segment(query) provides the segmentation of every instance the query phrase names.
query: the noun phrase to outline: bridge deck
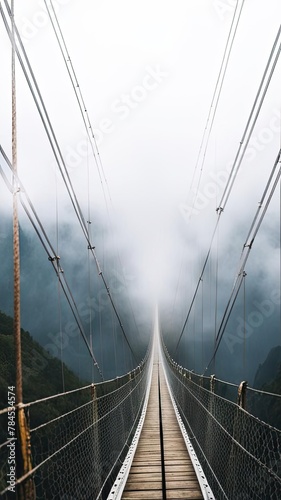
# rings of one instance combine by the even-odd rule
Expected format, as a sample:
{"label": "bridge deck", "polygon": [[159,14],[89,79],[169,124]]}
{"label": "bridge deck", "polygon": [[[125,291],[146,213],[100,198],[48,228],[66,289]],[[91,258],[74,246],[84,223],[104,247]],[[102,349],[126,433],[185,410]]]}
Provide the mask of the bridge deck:
{"label": "bridge deck", "polygon": [[202,493],[180,429],[176,417],[168,391],[162,368],[156,358],[154,362],[151,387],[147,410],[142,432],[122,497],[123,500],[140,499],[146,500],[155,499],[203,499]]}

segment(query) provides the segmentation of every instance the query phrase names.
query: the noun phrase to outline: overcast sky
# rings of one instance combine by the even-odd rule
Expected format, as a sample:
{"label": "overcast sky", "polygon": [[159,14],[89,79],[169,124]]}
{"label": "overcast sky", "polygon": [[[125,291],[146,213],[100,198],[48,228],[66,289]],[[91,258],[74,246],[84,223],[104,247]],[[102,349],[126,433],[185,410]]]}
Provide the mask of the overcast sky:
{"label": "overcast sky", "polygon": [[[144,293],[167,290],[176,283],[184,255],[184,271],[189,274],[200,267],[216,218],[215,207],[222,191],[220,186],[215,197],[206,197],[206,190],[218,171],[225,171],[234,159],[281,19],[281,0],[245,0],[226,74],[206,156],[199,190],[203,208],[188,221],[182,208],[190,205],[190,188],[199,149],[236,4],[234,0],[73,0],[54,0],[54,5],[94,130],[114,210],[112,215],[120,246],[141,277]],[[43,2],[22,0],[16,3],[16,22],[82,206],[87,217],[88,166],[91,170],[91,203],[106,213],[101,187],[92,156],[87,150],[85,132],[72,87]],[[281,61],[279,61],[253,134],[253,139],[234,188],[224,219],[222,233],[226,248],[237,236],[237,229],[242,223],[247,229],[280,145],[281,81]],[[64,200],[65,193],[55,169],[53,156],[28,89],[17,65],[18,140],[18,168],[20,176],[42,217],[51,223],[55,218],[56,188],[59,193],[61,217],[67,216]],[[3,23],[0,19],[0,56],[1,78],[0,109],[0,142],[9,155],[11,150],[10,73],[10,46]],[[11,203],[9,192],[0,180],[2,205]],[[233,263],[239,259],[244,233],[239,241]],[[278,214],[278,200],[277,196],[272,206],[272,218]],[[174,289],[170,297],[172,302],[176,294]],[[231,284],[234,278],[233,272],[229,278]],[[183,317],[187,305],[183,302]],[[278,232],[278,224],[272,230]]]}

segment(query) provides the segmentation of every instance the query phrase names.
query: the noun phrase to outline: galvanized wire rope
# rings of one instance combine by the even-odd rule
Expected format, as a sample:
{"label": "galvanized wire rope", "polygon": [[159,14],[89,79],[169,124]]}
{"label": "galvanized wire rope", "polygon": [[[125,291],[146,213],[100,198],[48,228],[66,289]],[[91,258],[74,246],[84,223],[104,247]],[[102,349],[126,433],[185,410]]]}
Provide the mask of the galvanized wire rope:
{"label": "galvanized wire rope", "polygon": [[[224,81],[232,49],[240,19],[244,3],[244,0],[242,0],[240,7],[238,0],[235,7],[229,32],[220,68],[212,98],[206,122],[197,158],[193,176],[190,189],[191,191],[196,171],[200,162],[200,170],[192,207],[193,210],[197,198],[199,189],[209,141],[216,115],[216,112],[218,107]],[[199,161],[201,157],[201,161]]]}
{"label": "galvanized wire rope", "polygon": [[[84,340],[86,346],[94,363],[98,370],[101,378],[103,381],[103,375],[98,363],[94,355],[92,348],[89,343],[84,330],[76,302],[66,278],[65,274],[62,270],[60,262],[60,257],[58,257],[51,242],[29,197],[17,174],[17,181],[19,186],[20,202],[40,241],[57,276],[63,292],[70,307],[79,330]],[[4,179],[9,190],[12,191],[12,186],[7,179],[0,162],[0,173]],[[7,165],[11,168],[9,160],[2,147],[0,145],[0,152],[4,159]],[[27,203],[25,202],[24,197],[26,198]]]}
{"label": "galvanized wire rope", "polygon": [[[91,146],[91,150],[97,167],[108,215],[110,225],[113,225],[110,217],[106,194],[103,184],[103,178],[107,189],[110,204],[112,205],[112,201],[108,183],[105,174],[102,160],[100,154],[90,118],[88,111],[77,76],[74,66],[67,47],[64,35],[55,10],[53,4],[52,0],[50,2],[51,9],[49,8],[46,0],[44,0],[47,12],[54,32],[71,82],[80,111],[87,135]],[[129,295],[128,296],[128,300],[132,314],[136,330],[138,332],[138,327],[136,321],[134,312]],[[117,249],[117,253],[121,268],[122,270],[122,265],[118,247]]]}
{"label": "galvanized wire rope", "polygon": [[111,199],[108,184],[106,179],[102,162],[91,122],[79,82],[71,59],[59,21],[54,8],[52,0],[50,0],[51,11],[46,0],[44,0],[45,6],[52,26],[68,73],[74,91],[89,141],[90,141],[92,153],[95,160],[106,205],[107,207],[107,201],[103,183],[102,174],[106,185],[109,197],[110,201]]}
{"label": "galvanized wire rope", "polygon": [[[171,357],[166,347],[162,344],[164,364],[171,391],[190,440],[209,484],[216,499],[220,500],[228,498],[249,498],[257,500],[264,498],[279,498],[281,493],[281,473],[280,469],[281,449],[281,430],[276,428],[273,424],[266,423],[260,419],[259,410],[262,406],[261,396],[265,397],[273,396],[267,407],[272,408],[271,403],[279,404],[280,394],[274,401],[274,395],[265,391],[259,391],[257,395],[256,404],[252,397],[247,406],[251,406],[253,411],[242,408],[238,403],[239,387],[234,384],[227,383],[225,385],[237,388],[236,397],[234,401],[220,395],[221,390],[225,393],[225,387],[221,388],[220,380],[195,374],[177,364]],[[205,383],[202,385],[203,378]],[[248,395],[248,386],[246,390]]]}
{"label": "galvanized wire rope", "polygon": [[232,168],[218,207],[216,210],[218,216],[208,249],[198,281],[181,331],[176,346],[176,351],[177,351],[187,323],[198,292],[199,286],[204,274],[211,252],[215,235],[218,228],[220,218],[226,206],[243,159],[250,139],[258,118],[274,72],[280,55],[281,47],[280,39],[281,35],[281,26],[280,26],[274,41],[262,78],[251,109],[233,164]]}
{"label": "galvanized wire rope", "polygon": [[238,266],[238,272],[235,279],[228,302],[223,315],[216,337],[216,343],[214,352],[204,372],[206,372],[210,366],[217,352],[227,325],[230,315],[232,311],[241,286],[244,278],[244,270],[251,250],[257,234],[279,182],[280,182],[281,172],[281,148],[278,153],[261,198],[242,249],[240,260]]}
{"label": "galvanized wire rope", "polygon": [[[36,498],[53,497],[63,498],[65,494],[77,497],[99,498],[100,493],[104,497],[115,478],[134,436],[134,432],[140,418],[150,378],[151,366],[151,344],[143,360],[137,368],[125,375],[109,381],[90,385],[63,393],[24,404],[23,408],[31,417],[31,448],[33,460],[33,469],[16,480],[16,490],[32,476],[36,489]],[[0,481],[2,472],[2,462],[5,458],[6,442],[0,444]],[[0,411],[0,419],[6,418],[7,409]],[[4,488],[0,493],[4,498],[8,490]],[[50,408],[56,408],[55,415],[50,412]],[[88,478],[84,477],[87,469]],[[60,478],[56,473],[60,470]],[[41,420],[37,421],[39,415]]]}
{"label": "galvanized wire rope", "polygon": [[[74,211],[87,243],[88,249],[93,256],[100,277],[107,292],[108,298],[118,322],[119,326],[135,362],[137,364],[137,357],[132,347],[127,334],[125,331],[121,318],[114,301],[108,285],[100,266],[95,249],[89,238],[89,234],[87,226],[78,200],[69,175],[66,165],[50,120],[39,88],[25,50],[19,32],[15,25],[15,33],[19,44],[15,47],[17,55],[41,119],[57,164],[73,207]],[[8,36],[11,38],[11,32],[1,4],[0,5],[0,10]],[[9,17],[11,13],[7,0],[4,0]]]}

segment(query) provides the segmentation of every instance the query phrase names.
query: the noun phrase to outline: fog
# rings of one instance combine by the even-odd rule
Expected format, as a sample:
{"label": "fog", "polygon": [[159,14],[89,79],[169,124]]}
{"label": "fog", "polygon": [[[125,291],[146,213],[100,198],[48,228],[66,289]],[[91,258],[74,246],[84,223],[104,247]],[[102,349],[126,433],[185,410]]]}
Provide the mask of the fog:
{"label": "fog", "polygon": [[[230,56],[204,162],[195,169],[201,142],[234,12],[234,1],[228,0],[127,1],[69,0],[55,0],[54,5],[91,122],[101,161],[98,172],[67,70],[43,2],[22,2],[16,6],[16,22],[37,81],[85,219],[90,221],[91,240],[106,279],[117,292],[113,295],[132,344],[142,358],[150,333],[155,302],[160,304],[160,322],[165,339],[181,362],[201,373],[212,357],[214,337],[230,295],[243,245],[280,145],[281,104],[280,99],[280,60],[276,67],[238,175],[215,237],[206,271],[178,352],[174,351],[198,281],[217,219],[216,210],[243,134],[279,24],[281,8],[279,0],[245,2]],[[97,297],[103,287],[94,262],[89,262],[89,253],[30,92],[18,64],[17,66],[18,174],[56,248],[76,301],[84,312],[87,298]],[[280,300],[276,299],[280,284],[280,194],[277,190],[252,249],[246,268],[245,292],[242,286],[217,356],[216,369],[219,376],[236,381],[245,376],[252,380],[257,367],[272,347],[280,342]],[[22,270],[24,290],[30,291],[23,299],[22,324],[44,345],[58,331],[58,316],[51,311],[58,308],[57,278],[50,276],[50,265],[22,210],[19,217],[24,238]],[[93,319],[93,331],[106,332],[103,337],[98,333],[93,343],[96,356],[109,378],[130,369],[134,363],[108,303]],[[0,144],[11,157],[11,109],[10,44],[1,19],[0,32],[1,93],[0,98]],[[0,309],[12,313],[9,219],[12,203],[11,195],[0,178],[1,202],[1,286]],[[262,323],[250,329],[245,341],[237,335],[241,316],[245,319],[265,300],[271,300],[273,307],[262,313]],[[89,367],[82,372],[88,354],[73,344],[64,350],[65,360],[84,376],[89,377]],[[67,305],[62,302],[62,317],[65,325],[70,320]],[[113,346],[124,342],[122,357]],[[269,297],[276,290],[275,303]],[[40,314],[30,314],[35,308]],[[247,357],[243,366],[243,351]]]}

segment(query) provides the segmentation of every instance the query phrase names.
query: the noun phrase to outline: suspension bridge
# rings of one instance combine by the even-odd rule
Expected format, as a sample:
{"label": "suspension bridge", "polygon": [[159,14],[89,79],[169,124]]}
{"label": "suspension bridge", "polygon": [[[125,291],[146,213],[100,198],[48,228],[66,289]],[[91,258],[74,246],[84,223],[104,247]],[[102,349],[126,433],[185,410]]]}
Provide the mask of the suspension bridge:
{"label": "suspension bridge", "polygon": [[[169,355],[159,334],[158,321],[156,316],[152,342],[142,363],[128,374],[115,380],[90,385],[81,389],[22,405],[31,422],[38,409],[45,415],[51,399],[58,404],[62,398],[73,406],[66,413],[29,429],[28,452],[32,458],[29,471],[9,484],[1,493],[1,498],[11,498],[11,490],[20,498],[94,499],[227,499],[279,499],[281,494],[281,431],[261,421],[245,409],[245,387],[237,386],[237,401],[231,401],[221,396],[220,383],[213,377],[200,377],[177,364]],[[1,464],[6,462],[7,445],[14,440],[1,443],[0,452]],[[8,409],[0,412],[0,419],[7,419]]]}
{"label": "suspension bridge", "polygon": [[[0,172],[5,188],[13,200],[15,382],[7,387],[7,399],[0,409],[0,497],[4,499],[112,500],[129,499],[279,500],[281,496],[281,430],[269,419],[264,422],[259,411],[267,397],[269,411],[280,407],[281,395],[252,388],[243,377],[238,385],[218,379],[215,373],[218,352],[226,338],[231,353],[237,344],[243,344],[243,374],[245,370],[246,338],[250,331],[280,312],[280,277],[270,276],[278,288],[271,290],[270,300],[256,301],[259,310],[246,315],[246,267],[257,235],[280,186],[281,168],[281,151],[279,143],[263,171],[264,177],[258,201],[243,240],[234,281],[226,300],[219,288],[219,231],[243,162],[278,66],[281,47],[281,26],[277,31],[230,169],[217,175],[222,189],[221,197],[216,196],[215,219],[209,245],[184,294],[184,311],[180,313],[175,304],[180,292],[180,278],[185,275],[182,261],[173,308],[171,332],[161,305],[155,309],[152,331],[146,331],[144,341],[138,329],[136,319],[122,321],[130,303],[122,288],[109,278],[116,269],[114,258],[104,270],[105,258],[100,264],[98,244],[93,243],[89,158],[93,159],[107,210],[111,203],[110,192],[89,114],[53,2],[44,0],[44,13],[54,33],[72,88],[86,134],[88,207],[83,206],[62,150],[19,29],[15,20],[14,1],[0,0],[0,12],[5,33],[12,48],[12,155],[0,143]],[[57,289],[60,330],[46,346],[44,354],[23,371],[20,313],[20,238],[18,206],[29,223],[44,253],[48,275],[51,267]],[[16,60],[25,80],[53,157],[55,173],[55,225],[50,228],[42,219],[17,168]],[[228,67],[244,7],[244,0],[239,0],[236,4],[190,187],[194,200],[181,208],[187,221],[201,210],[199,199],[204,164]],[[52,358],[60,358],[62,392],[26,401],[24,394],[29,379],[42,373]],[[67,346],[78,352],[79,373],[87,374],[88,383],[68,391],[65,380]],[[62,242],[58,192],[60,188],[69,204],[67,210],[72,213],[79,239],[75,245],[64,232],[66,244]],[[142,79],[143,87],[135,86],[130,96],[140,100],[149,89],[156,88],[166,73],[157,66]],[[79,259],[86,255],[87,271],[83,274],[80,266],[66,265],[70,244],[79,249]],[[235,335],[226,331],[233,319],[242,290],[243,294],[243,314]],[[53,329],[53,294],[47,296],[50,303],[46,316]],[[105,374],[112,363],[122,374],[111,378]],[[274,266],[280,271],[280,242],[275,237],[279,263]],[[204,354],[204,329],[211,348]],[[281,239],[280,207],[276,217]],[[51,281],[44,279],[44,290],[51,287]],[[80,277],[69,276],[69,268]],[[87,293],[81,286],[85,281],[88,287]],[[69,320],[62,329],[63,317]],[[94,271],[99,281],[93,282]],[[4,357],[3,374],[7,371]]]}

